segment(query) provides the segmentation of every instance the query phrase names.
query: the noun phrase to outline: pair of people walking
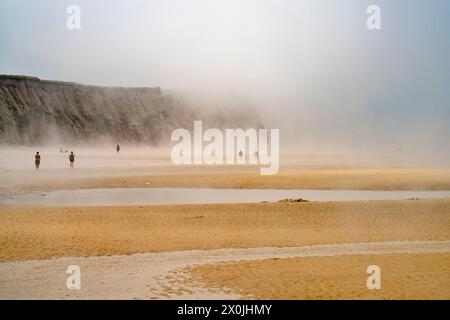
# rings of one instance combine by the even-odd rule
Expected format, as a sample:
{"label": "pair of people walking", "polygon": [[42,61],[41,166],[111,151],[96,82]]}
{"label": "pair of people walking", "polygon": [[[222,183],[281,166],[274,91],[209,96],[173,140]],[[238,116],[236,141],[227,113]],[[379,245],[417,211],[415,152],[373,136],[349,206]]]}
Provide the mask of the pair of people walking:
{"label": "pair of people walking", "polygon": [[[35,164],[36,170],[39,170],[41,160],[41,156],[39,152],[36,152],[35,157]],[[74,167],[75,156],[72,150],[69,156],[70,169]]]}

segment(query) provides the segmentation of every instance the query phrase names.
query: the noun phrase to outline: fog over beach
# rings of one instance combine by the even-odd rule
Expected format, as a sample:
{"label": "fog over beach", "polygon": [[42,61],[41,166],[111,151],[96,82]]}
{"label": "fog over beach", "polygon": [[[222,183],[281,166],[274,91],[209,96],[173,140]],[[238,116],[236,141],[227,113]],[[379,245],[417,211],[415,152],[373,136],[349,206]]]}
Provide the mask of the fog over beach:
{"label": "fog over beach", "polygon": [[119,1],[97,0],[0,0],[0,299],[233,299],[319,300],[364,299],[450,299],[450,2],[413,0],[226,0],[139,0]]}
{"label": "fog over beach", "polygon": [[[216,3],[200,0],[184,2],[136,1],[121,3],[77,1],[83,10],[81,30],[67,31],[64,21],[65,4],[43,1],[39,3],[20,2],[10,7],[10,1],[2,1],[0,13],[3,27],[12,24],[15,28],[2,28],[0,39],[2,45],[0,73],[36,76],[42,79],[66,81],[89,85],[136,87],[160,87],[164,94],[171,91],[190,96],[193,107],[207,107],[213,112],[244,106],[254,108],[266,128],[281,128],[281,140],[285,150],[304,152],[370,152],[407,159],[417,158],[442,165],[450,160],[450,150],[447,142],[450,135],[449,66],[446,57],[450,56],[450,47],[444,30],[448,30],[448,3],[436,0],[425,7],[420,1],[399,2],[379,1],[384,9],[382,31],[370,32],[365,25],[369,1],[342,3],[333,0],[309,1],[266,1],[263,7],[258,1],[231,1]],[[21,24],[13,23],[20,17]]]}

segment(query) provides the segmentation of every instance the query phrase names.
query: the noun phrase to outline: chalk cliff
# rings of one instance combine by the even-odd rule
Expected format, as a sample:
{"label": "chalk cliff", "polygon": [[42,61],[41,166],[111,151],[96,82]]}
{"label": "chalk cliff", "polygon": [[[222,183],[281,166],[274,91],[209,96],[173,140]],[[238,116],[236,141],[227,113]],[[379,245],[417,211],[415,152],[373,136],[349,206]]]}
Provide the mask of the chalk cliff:
{"label": "chalk cliff", "polygon": [[63,143],[85,143],[105,141],[139,143],[151,145],[163,144],[169,141],[172,130],[179,128],[192,128],[194,120],[202,120],[207,127],[226,128],[262,128],[261,120],[255,111],[236,106],[217,109],[209,108],[203,110],[186,101],[180,96],[162,91],[159,87],[148,88],[110,87],[83,85],[77,83],[42,80],[36,77],[0,75],[0,144],[14,144],[23,145]]}

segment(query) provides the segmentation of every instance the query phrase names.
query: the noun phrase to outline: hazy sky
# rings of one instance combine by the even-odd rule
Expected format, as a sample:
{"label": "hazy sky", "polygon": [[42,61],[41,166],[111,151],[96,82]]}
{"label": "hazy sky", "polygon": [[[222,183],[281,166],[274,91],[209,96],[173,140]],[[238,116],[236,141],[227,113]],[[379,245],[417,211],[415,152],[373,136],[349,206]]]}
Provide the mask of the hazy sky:
{"label": "hazy sky", "polygon": [[[309,0],[230,0],[136,0],[120,1],[102,0],[66,1],[44,0],[0,0],[0,73],[37,75],[42,78],[103,85],[144,86],[160,86],[164,88],[191,90],[244,97],[260,108],[267,126],[284,128],[285,134],[305,146],[344,145],[357,149],[385,147],[395,150],[433,151],[447,156],[450,152],[450,0],[415,1],[407,0]],[[370,32],[366,26],[366,8],[373,3],[381,8],[382,30]],[[67,30],[66,25],[66,7],[76,3],[81,9],[81,30]]]}

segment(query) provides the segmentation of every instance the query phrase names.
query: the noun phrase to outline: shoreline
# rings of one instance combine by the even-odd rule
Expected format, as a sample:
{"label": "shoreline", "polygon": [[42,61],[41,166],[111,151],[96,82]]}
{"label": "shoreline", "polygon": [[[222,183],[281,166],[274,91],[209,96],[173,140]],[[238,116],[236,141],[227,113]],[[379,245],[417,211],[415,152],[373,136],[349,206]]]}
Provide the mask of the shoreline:
{"label": "shoreline", "polygon": [[239,204],[262,203],[293,202],[330,202],[363,201],[416,200],[450,199],[450,191],[383,191],[361,190],[316,190],[294,189],[224,189],[202,188],[96,188],[94,189],[84,189],[62,190],[46,192],[40,191],[29,192],[13,196],[0,196],[0,207],[40,207],[59,206],[63,207],[74,206],[90,206],[169,205]]}
{"label": "shoreline", "polygon": [[206,168],[202,174],[191,168],[189,173],[181,173],[182,168],[174,168],[174,172],[168,173],[169,167],[158,171],[159,167],[155,166],[142,172],[135,168],[131,168],[127,174],[124,169],[108,171],[99,171],[94,177],[89,170],[75,168],[74,171],[68,170],[59,172],[31,171],[18,174],[11,173],[3,173],[3,180],[0,186],[0,195],[9,196],[35,191],[48,192],[52,191],[82,189],[117,188],[187,188],[210,189],[275,189],[280,190],[297,189],[320,190],[354,190],[377,191],[450,191],[450,170],[438,169],[382,169],[298,170],[282,172],[274,176],[261,176],[257,173],[247,172],[235,172],[228,170],[230,172],[213,172],[216,168]]}

